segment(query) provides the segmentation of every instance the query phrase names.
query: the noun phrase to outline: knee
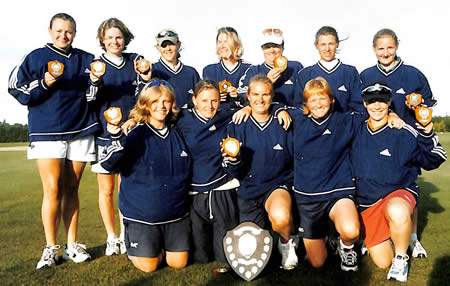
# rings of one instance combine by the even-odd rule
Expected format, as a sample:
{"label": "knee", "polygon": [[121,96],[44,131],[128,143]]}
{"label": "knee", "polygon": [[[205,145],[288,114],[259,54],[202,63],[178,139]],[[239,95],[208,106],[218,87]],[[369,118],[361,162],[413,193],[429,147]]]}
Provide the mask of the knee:
{"label": "knee", "polygon": [[131,259],[132,262],[135,267],[140,270],[147,273],[156,271],[157,267],[158,267],[159,263],[150,263],[139,261],[138,261],[135,259]]}
{"label": "knee", "polygon": [[278,208],[270,211],[269,217],[272,224],[276,226],[285,226],[290,224],[291,218],[290,210],[286,208]]}
{"label": "knee", "polygon": [[340,235],[342,239],[347,240],[355,240],[359,237],[360,231],[360,227],[359,223],[355,222],[345,222],[341,227],[341,231]]}
{"label": "knee", "polygon": [[308,259],[312,266],[312,267],[317,268],[318,268],[322,267],[325,263],[327,256],[322,257],[316,256],[308,256]]}
{"label": "knee", "polygon": [[393,204],[388,206],[387,211],[388,217],[390,221],[397,225],[401,225],[408,224],[411,220],[411,214],[409,210],[405,207],[401,205],[395,204]]}
{"label": "knee", "polygon": [[384,269],[385,269],[389,268],[392,262],[392,260],[388,259],[390,260],[384,259],[373,259],[374,264],[379,268]]}
{"label": "knee", "polygon": [[187,264],[187,259],[167,259],[167,263],[169,267],[176,269],[180,269],[185,267]]}

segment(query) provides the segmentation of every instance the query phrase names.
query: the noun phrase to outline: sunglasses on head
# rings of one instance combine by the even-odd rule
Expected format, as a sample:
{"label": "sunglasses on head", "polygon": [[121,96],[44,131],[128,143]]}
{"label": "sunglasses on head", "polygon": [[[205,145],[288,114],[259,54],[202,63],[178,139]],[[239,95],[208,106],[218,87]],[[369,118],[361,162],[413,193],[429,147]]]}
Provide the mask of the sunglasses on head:
{"label": "sunglasses on head", "polygon": [[163,31],[158,34],[157,37],[158,38],[162,38],[167,36],[169,37],[173,37],[178,36],[175,32],[168,30],[167,31]]}
{"label": "sunglasses on head", "polygon": [[270,35],[281,36],[282,33],[280,29],[265,29],[264,31],[263,29],[263,34],[266,35]]}
{"label": "sunglasses on head", "polygon": [[387,86],[376,83],[377,84],[372,85],[367,87],[363,90],[362,91],[363,94],[368,93],[376,92],[385,93],[391,93],[392,91],[392,89]]}
{"label": "sunglasses on head", "polygon": [[170,84],[166,81],[157,79],[158,80],[154,80],[146,84],[144,88],[145,89],[156,86],[161,86],[161,85],[165,86],[169,88],[171,88]]}

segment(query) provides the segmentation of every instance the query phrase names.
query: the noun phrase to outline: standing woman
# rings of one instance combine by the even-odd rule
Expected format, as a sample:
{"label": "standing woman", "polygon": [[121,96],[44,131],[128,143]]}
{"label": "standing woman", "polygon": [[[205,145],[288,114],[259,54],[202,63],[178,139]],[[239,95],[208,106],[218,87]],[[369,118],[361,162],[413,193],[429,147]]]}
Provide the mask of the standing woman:
{"label": "standing woman", "polygon": [[389,106],[392,100],[392,89],[380,83],[375,83],[366,87],[363,91],[364,104],[370,117],[358,132],[352,144],[351,157],[356,179],[357,191],[357,200],[361,214],[362,230],[364,234],[364,240],[373,261],[377,267],[384,268],[391,266],[386,278],[406,282],[408,273],[408,259],[407,251],[412,228],[412,222],[411,217],[420,194],[419,187],[415,182],[419,174],[419,168],[430,170],[437,168],[446,160],[447,156],[439,141],[437,136],[433,134],[431,123],[425,127],[418,126],[417,130],[408,125],[399,130],[387,128]]}
{"label": "standing woman", "polygon": [[[226,90],[230,97],[235,98],[237,97],[237,88],[239,85],[239,80],[250,66],[250,64],[242,60],[243,50],[242,44],[237,32],[233,27],[223,27],[218,30],[216,38],[216,51],[219,58],[219,63],[211,64],[207,66],[203,69],[203,79],[212,80],[218,83],[225,80],[230,82],[232,86],[229,86],[227,90]],[[229,102],[229,97],[225,96],[221,94],[221,101]]]}
{"label": "standing woman", "polygon": [[245,98],[248,90],[249,81],[256,75],[260,74],[265,75],[269,78],[273,85],[274,91],[274,96],[273,101],[282,103],[290,106],[294,106],[295,84],[298,72],[304,67],[301,63],[296,61],[288,61],[286,69],[284,71],[280,68],[274,67],[274,59],[279,56],[283,56],[284,42],[281,29],[274,29],[270,28],[263,31],[261,42],[261,47],[264,57],[264,63],[257,65],[252,65],[241,78],[239,84],[238,93],[241,98]]}
{"label": "standing woman", "polygon": [[162,261],[164,251],[167,263],[171,268],[183,268],[187,263],[190,244],[191,231],[187,198],[191,174],[191,157],[179,130],[169,123],[175,119],[178,112],[174,93],[168,83],[162,80],[153,80],[146,85],[140,94],[137,103],[129,115],[138,123],[126,136],[121,133],[120,127],[108,124],[108,131],[113,134],[112,144],[108,146],[108,154],[100,163],[102,167],[111,172],[120,172],[121,182],[119,197],[119,207],[124,219],[125,231],[125,240],[128,256],[136,268],[145,272],[154,272]]}
{"label": "standing woman", "polygon": [[295,251],[296,244],[291,236],[293,225],[291,209],[292,200],[289,190],[292,183],[292,132],[284,129],[277,121],[275,116],[270,114],[269,110],[274,93],[272,82],[264,75],[257,75],[251,79],[248,85],[248,98],[252,111],[250,119],[240,125],[230,124],[228,132],[230,137],[234,137],[242,143],[240,154],[241,161],[237,177],[241,181],[238,193],[238,203],[241,222],[251,221],[263,228],[269,227],[268,222],[273,230],[279,234],[278,250],[281,254],[282,259],[281,263],[283,268],[289,270],[297,266],[298,260]]}
{"label": "standing woman", "polygon": [[[125,24],[117,18],[109,18],[101,23],[98,28],[97,35],[100,45],[105,52],[98,60],[105,64],[105,71],[98,81],[93,84],[93,87],[98,86],[98,92],[93,99],[97,107],[99,121],[102,131],[96,138],[97,152],[97,160],[100,161],[106,154],[106,146],[108,142],[109,135],[105,118],[102,113],[110,107],[116,107],[120,108],[123,115],[122,121],[126,121],[129,113],[136,103],[137,97],[137,83],[141,80],[135,71],[134,62],[141,57],[134,53],[125,53],[123,52],[134,37]],[[124,241],[123,224],[120,222],[120,237],[116,238],[115,229],[114,192],[117,177],[117,185],[120,185],[120,179],[116,174],[107,172],[97,163],[92,166],[92,171],[97,173],[97,178],[99,189],[99,206],[102,217],[107,233],[107,238],[105,254],[109,256],[114,254],[125,253],[126,251]]]}
{"label": "standing woman", "polygon": [[[373,48],[378,61],[376,65],[366,69],[361,74],[361,80],[364,87],[376,81],[380,81],[385,83],[393,90],[392,95],[392,102],[390,107],[394,112],[408,124],[414,127],[416,121],[414,111],[415,107],[409,106],[406,102],[406,96],[411,93],[416,93],[421,94],[425,105],[429,107],[434,107],[437,103],[434,98],[428,82],[423,73],[416,68],[405,64],[401,58],[396,54],[399,46],[399,41],[395,32],[389,29],[382,29],[375,34],[373,38]],[[417,232],[418,211],[416,207],[413,218],[413,228],[409,246],[412,251],[412,257],[427,257],[427,253],[418,239]]]}
{"label": "standing woman", "polygon": [[327,81],[333,92],[335,99],[334,107],[337,112],[355,111],[364,111],[360,92],[362,88],[358,71],[354,66],[343,64],[340,60],[336,58],[336,52],[339,47],[340,40],[337,32],[333,27],[327,26],[323,26],[316,32],[314,44],[319,53],[320,59],[316,64],[303,69],[299,72],[296,84],[297,94],[295,98],[295,106],[302,106],[303,97],[302,93],[308,81],[317,77],[322,77]]}
{"label": "standing woman", "polygon": [[[69,15],[62,12],[53,16],[48,29],[52,43],[30,52],[12,72],[9,79],[9,92],[22,104],[28,106],[28,120],[30,144],[28,151],[28,159],[36,159],[43,187],[43,200],[41,213],[46,240],[46,246],[36,268],[40,269],[44,267],[54,266],[59,245],[55,243],[61,216],[64,222],[67,239],[63,259],[71,259],[77,263],[85,261],[91,257],[83,245],[77,242],[77,235],[79,208],[78,188],[86,162],[95,161],[95,143],[93,134],[99,130],[96,115],[89,110],[86,98],[89,85],[89,73],[84,72],[92,62],[93,54],[71,47],[76,33],[76,21]],[[60,72],[52,74],[48,67],[48,62],[56,60],[63,64],[65,68],[54,63],[55,70]]]}
{"label": "standing woman", "polygon": [[172,29],[164,29],[156,35],[157,49],[161,56],[158,62],[152,64],[152,77],[163,79],[170,83],[174,90],[177,101],[177,106],[180,108],[187,108],[192,106],[192,102],[191,100],[194,90],[194,86],[200,79],[198,72],[193,67],[184,65],[179,59],[181,48],[181,43],[178,34]]}

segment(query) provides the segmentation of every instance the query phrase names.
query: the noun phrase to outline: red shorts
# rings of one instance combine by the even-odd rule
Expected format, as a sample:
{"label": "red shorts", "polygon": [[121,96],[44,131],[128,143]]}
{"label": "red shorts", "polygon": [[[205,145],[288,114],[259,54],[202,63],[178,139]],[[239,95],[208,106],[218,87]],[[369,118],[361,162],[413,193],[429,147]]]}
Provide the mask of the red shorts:
{"label": "red shorts", "polygon": [[403,199],[409,203],[411,210],[411,214],[413,212],[416,204],[416,200],[413,195],[409,192],[403,189],[399,189],[391,193],[380,201],[379,202],[360,213],[362,224],[361,223],[362,236],[367,248],[377,245],[390,238],[389,224],[388,220],[385,216],[385,207],[388,201],[394,197],[398,197]]}

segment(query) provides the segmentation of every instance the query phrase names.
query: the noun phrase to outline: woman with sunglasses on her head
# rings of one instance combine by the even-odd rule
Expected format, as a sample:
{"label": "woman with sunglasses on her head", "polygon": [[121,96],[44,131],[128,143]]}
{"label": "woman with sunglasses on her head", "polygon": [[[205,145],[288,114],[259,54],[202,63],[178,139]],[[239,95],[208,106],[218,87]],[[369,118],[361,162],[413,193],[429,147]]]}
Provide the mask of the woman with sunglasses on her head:
{"label": "woman with sunglasses on her head", "polygon": [[364,233],[364,240],[372,260],[378,268],[390,268],[387,278],[403,282],[407,281],[409,257],[407,253],[412,227],[412,222],[411,218],[419,195],[419,188],[415,182],[419,174],[419,168],[430,170],[437,168],[446,160],[447,155],[438,140],[437,136],[433,134],[432,123],[424,127],[416,123],[417,129],[407,125],[399,130],[387,128],[388,112],[392,99],[392,90],[380,82],[376,82],[371,84],[362,91],[364,103],[370,118],[363,124],[352,143],[351,156],[358,191],[356,197],[361,215],[362,232]]}
{"label": "woman with sunglasses on her head", "polygon": [[254,76],[259,74],[266,75],[270,80],[272,82],[275,94],[273,100],[275,102],[279,102],[290,106],[294,106],[295,87],[295,83],[298,73],[303,67],[301,63],[296,61],[288,61],[286,69],[278,68],[274,66],[274,61],[277,57],[282,56],[284,48],[284,41],[281,29],[265,29],[262,36],[261,45],[265,61],[259,65],[252,65],[241,78],[239,84],[238,93],[241,98],[245,98],[248,88],[248,83]]}
{"label": "woman with sunglasses on her head", "polygon": [[86,95],[89,91],[89,73],[84,72],[92,62],[93,54],[71,47],[76,33],[76,22],[69,14],[59,13],[52,17],[48,31],[53,42],[29,53],[13,71],[10,76],[8,91],[22,104],[28,106],[28,120],[30,147],[28,151],[28,159],[36,159],[43,187],[42,218],[46,240],[46,246],[36,268],[40,269],[46,267],[55,266],[59,246],[55,243],[61,217],[64,221],[67,240],[63,258],[72,260],[77,263],[83,262],[90,258],[83,245],[77,242],[78,219],[80,210],[78,192],[79,185],[86,162],[95,161],[95,143],[93,134],[99,130],[96,115],[89,111]]}
{"label": "woman with sunglasses on her head", "polygon": [[214,64],[210,64],[203,69],[203,79],[213,80],[219,84],[225,80],[231,83],[221,95],[221,102],[229,102],[230,98],[237,98],[237,88],[239,85],[239,80],[250,66],[250,64],[242,60],[243,50],[242,44],[237,32],[233,27],[223,27],[218,30],[216,38],[216,52],[219,57],[219,62]]}
{"label": "woman with sunglasses on her head", "polygon": [[314,44],[320,55],[320,60],[314,65],[306,67],[299,72],[296,84],[297,95],[295,97],[295,105],[300,107],[302,105],[303,97],[302,93],[308,81],[317,77],[322,77],[327,81],[333,92],[335,98],[334,109],[339,112],[354,111],[364,112],[360,92],[362,88],[358,72],[354,66],[343,64],[340,60],[336,58],[336,54],[340,41],[337,31],[333,27],[327,26],[323,26],[316,32]]}
{"label": "woman with sunglasses on her head", "polygon": [[157,49],[161,56],[158,62],[152,64],[152,77],[166,80],[173,87],[177,101],[177,106],[180,108],[187,108],[192,106],[192,102],[191,100],[193,93],[195,84],[201,79],[198,73],[193,67],[184,65],[179,59],[181,48],[181,43],[178,34],[172,29],[164,29],[156,35]]}
{"label": "woman with sunglasses on her head", "polygon": [[[376,65],[366,69],[361,74],[361,79],[363,86],[367,85],[375,81],[382,81],[392,88],[392,102],[389,108],[407,123],[414,127],[416,121],[414,111],[416,107],[409,105],[406,101],[406,96],[411,93],[417,93],[422,95],[423,103],[429,107],[435,106],[437,102],[434,98],[428,82],[423,73],[416,68],[412,66],[405,64],[401,58],[396,54],[399,46],[399,41],[395,32],[389,29],[382,29],[373,36],[373,48],[378,61]],[[418,239],[417,234],[417,230],[418,212],[416,207],[413,218],[413,229],[409,246],[412,251],[412,257],[427,257],[427,253]]]}
{"label": "woman with sunglasses on her head", "polygon": [[[106,147],[109,138],[109,134],[106,128],[107,123],[103,115],[106,110],[111,107],[119,107],[123,116],[121,120],[126,121],[129,113],[136,103],[138,91],[137,88],[137,83],[143,80],[140,77],[135,71],[135,61],[142,57],[134,53],[124,53],[128,45],[134,38],[134,36],[124,23],[116,18],[109,18],[101,23],[98,28],[97,35],[101,48],[106,52],[94,61],[99,61],[105,64],[105,71],[96,82],[92,83],[92,88],[98,91],[92,94],[91,100],[95,100],[95,105],[102,131],[96,138],[97,152],[97,161],[100,161],[106,154]],[[120,223],[120,237],[116,238],[115,227],[114,192],[117,177],[117,185],[120,186],[120,177],[103,169],[97,163],[92,166],[92,171],[97,173],[97,178],[99,189],[99,205],[100,211],[107,233],[107,239],[105,253],[108,256],[115,254],[126,253],[123,224]]]}
{"label": "woman with sunglasses on her head", "polygon": [[146,84],[139,96],[136,104],[130,113],[130,117],[134,119],[137,124],[126,136],[122,133],[120,127],[108,124],[108,131],[112,134],[112,142],[107,148],[107,155],[100,163],[102,167],[111,172],[120,172],[121,180],[121,188],[119,194],[119,207],[124,219],[125,231],[125,240],[128,256],[135,267],[145,272],[154,272],[161,262],[165,251],[167,265],[173,268],[182,268],[187,264],[190,245],[191,231],[187,199],[188,191],[188,185],[191,179],[191,157],[180,131],[171,124],[178,113],[174,92],[167,82],[157,79]]}

